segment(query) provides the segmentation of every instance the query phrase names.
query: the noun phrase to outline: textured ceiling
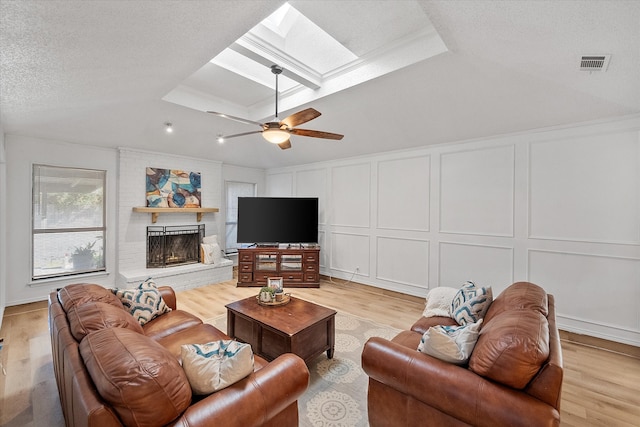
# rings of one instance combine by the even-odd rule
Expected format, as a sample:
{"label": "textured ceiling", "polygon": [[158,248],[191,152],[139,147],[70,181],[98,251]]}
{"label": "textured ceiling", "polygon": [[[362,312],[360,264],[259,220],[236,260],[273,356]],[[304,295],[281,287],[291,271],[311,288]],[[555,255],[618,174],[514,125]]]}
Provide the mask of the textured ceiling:
{"label": "textured ceiling", "polygon": [[[215,135],[253,130],[247,126],[163,101],[162,97],[277,8],[283,1],[252,1],[250,7],[239,1],[10,1],[0,1],[0,121],[6,134],[23,135],[107,147],[124,146],[207,158],[233,164],[266,168],[306,163],[454,141],[636,113],[640,111],[640,1],[418,1],[450,51],[308,104],[324,114],[304,127],[346,134],[341,142],[296,137],[290,150],[282,151],[254,135],[217,145]],[[335,13],[336,3],[346,3],[351,13],[381,4],[377,1],[311,2],[291,2],[304,13],[320,15],[323,6]],[[612,54],[609,69],[603,73],[578,71],[581,54]],[[352,34],[344,33],[342,43],[357,39],[358,29],[376,35],[375,30],[353,27]],[[401,32],[403,23],[394,21],[376,31]],[[174,122],[175,132],[169,136],[163,130],[163,122]],[[347,19],[339,14],[325,19]]]}

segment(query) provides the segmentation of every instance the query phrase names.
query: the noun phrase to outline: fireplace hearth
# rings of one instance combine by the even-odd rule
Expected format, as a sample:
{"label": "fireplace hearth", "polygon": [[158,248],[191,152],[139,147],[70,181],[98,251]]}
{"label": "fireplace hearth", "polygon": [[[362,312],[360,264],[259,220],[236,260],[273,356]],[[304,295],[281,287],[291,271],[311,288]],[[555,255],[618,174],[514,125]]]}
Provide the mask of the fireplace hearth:
{"label": "fireplace hearth", "polygon": [[147,227],[147,268],[161,268],[196,263],[200,262],[200,245],[205,234],[205,225],[190,225],[188,226],[151,226]]}

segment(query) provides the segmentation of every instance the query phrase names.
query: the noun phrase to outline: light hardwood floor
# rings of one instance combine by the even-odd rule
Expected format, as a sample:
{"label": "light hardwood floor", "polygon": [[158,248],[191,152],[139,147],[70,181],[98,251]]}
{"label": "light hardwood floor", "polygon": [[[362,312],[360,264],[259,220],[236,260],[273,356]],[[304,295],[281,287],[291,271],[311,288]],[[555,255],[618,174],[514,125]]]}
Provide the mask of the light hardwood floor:
{"label": "light hardwood floor", "polygon": [[[6,308],[0,334],[5,340],[4,348],[0,353],[0,359],[6,368],[7,376],[0,374],[0,427],[32,426],[64,426],[61,414],[53,372],[48,331],[46,301],[19,306]],[[562,394],[561,412],[562,426],[608,426],[640,427],[640,358],[565,340],[562,343],[565,372]],[[357,316],[367,318],[402,329],[408,328],[420,315],[424,306],[423,299],[384,291],[358,284],[323,280],[319,289],[290,289],[294,295]],[[237,288],[234,280],[178,293],[178,306],[197,315],[206,321],[226,313],[225,304],[257,293],[257,288]],[[638,355],[637,348],[627,348],[630,354]],[[570,334],[562,334],[568,338],[576,338]],[[612,346],[617,349],[625,346]]]}

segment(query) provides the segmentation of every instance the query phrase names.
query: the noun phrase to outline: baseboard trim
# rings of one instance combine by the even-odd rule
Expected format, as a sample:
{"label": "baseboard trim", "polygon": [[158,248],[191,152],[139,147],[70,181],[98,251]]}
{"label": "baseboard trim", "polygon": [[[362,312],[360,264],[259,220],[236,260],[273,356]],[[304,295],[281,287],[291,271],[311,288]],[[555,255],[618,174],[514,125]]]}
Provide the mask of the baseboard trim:
{"label": "baseboard trim", "polygon": [[613,352],[640,359],[640,347],[608,340],[587,335],[561,330],[560,333],[560,339],[569,342],[599,349]]}
{"label": "baseboard trim", "polygon": [[414,296],[395,291],[384,289],[369,285],[328,276],[324,275],[320,275],[321,283],[322,288],[322,281],[330,282],[333,285],[337,286],[355,288],[367,293],[388,297],[396,298],[414,303],[425,304],[425,298],[423,297]]}

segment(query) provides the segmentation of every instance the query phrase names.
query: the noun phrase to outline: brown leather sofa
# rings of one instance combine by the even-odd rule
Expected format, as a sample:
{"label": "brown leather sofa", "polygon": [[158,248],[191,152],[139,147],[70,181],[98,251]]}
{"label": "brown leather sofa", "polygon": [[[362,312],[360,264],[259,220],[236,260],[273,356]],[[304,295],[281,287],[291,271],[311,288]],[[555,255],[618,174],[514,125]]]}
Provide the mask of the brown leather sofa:
{"label": "brown leather sofa", "polygon": [[54,370],[66,426],[83,426],[104,427],[128,425],[149,426],[165,425],[190,427],[219,425],[232,426],[298,426],[298,397],[308,388],[309,372],[303,360],[292,354],[285,354],[269,363],[258,356],[254,356],[254,372],[233,385],[205,397],[193,395],[179,362],[181,344],[203,343],[230,338],[219,330],[187,312],[176,309],[176,297],[172,287],[159,287],[164,301],[172,310],[141,326],[133,317],[129,319],[116,310],[124,310],[119,300],[110,290],[94,284],[74,284],[49,295],[49,320]]}
{"label": "brown leather sofa", "polygon": [[377,337],[371,338],[364,346],[361,365],[369,376],[368,403],[369,422],[372,427],[389,426],[507,426],[511,427],[556,426],[560,424],[559,408],[563,373],[561,349],[555,314],[554,298],[538,286],[527,282],[518,282],[505,289],[492,303],[484,319],[478,340],[467,365],[459,366],[448,363],[417,351],[422,335],[429,327],[437,325],[457,325],[453,319],[445,317],[421,317],[409,331],[403,331],[390,341]]}

